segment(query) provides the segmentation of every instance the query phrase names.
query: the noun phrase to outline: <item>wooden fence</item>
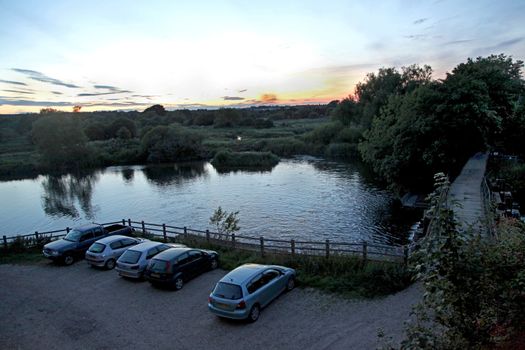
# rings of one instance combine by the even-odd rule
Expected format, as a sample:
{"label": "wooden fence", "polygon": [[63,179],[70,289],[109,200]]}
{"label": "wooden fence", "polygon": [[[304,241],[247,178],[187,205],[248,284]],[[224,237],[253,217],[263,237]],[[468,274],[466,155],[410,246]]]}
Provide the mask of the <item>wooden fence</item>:
{"label": "wooden fence", "polygon": [[[408,246],[392,246],[366,242],[357,243],[339,242],[328,240],[323,241],[291,240],[249,236],[232,233],[228,234],[220,233],[207,230],[198,230],[185,227],[180,227],[164,224],[148,223],[144,221],[134,221],[130,219],[104,223],[100,225],[120,224],[134,228],[136,234],[149,238],[159,239],[167,242],[182,238],[229,248],[257,252],[263,256],[267,254],[278,254],[329,257],[339,255],[360,257],[364,260],[407,262],[408,256]],[[70,231],[69,227],[62,230],[39,232],[32,234],[9,237],[3,236],[3,244],[6,248],[18,239],[23,239],[28,246],[35,245],[40,242],[62,238]]]}

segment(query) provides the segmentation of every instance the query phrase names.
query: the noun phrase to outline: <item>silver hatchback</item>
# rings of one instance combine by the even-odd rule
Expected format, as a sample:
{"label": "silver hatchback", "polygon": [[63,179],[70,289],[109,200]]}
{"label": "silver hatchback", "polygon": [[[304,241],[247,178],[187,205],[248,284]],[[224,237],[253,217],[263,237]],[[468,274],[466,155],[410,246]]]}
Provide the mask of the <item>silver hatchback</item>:
{"label": "silver hatchback", "polygon": [[113,269],[116,264],[116,260],[129,248],[145,241],[144,239],[135,238],[119,235],[115,235],[106,237],[95,242],[91,245],[85,254],[85,259],[90,266],[104,267],[107,269]]}
{"label": "silver hatchback", "polygon": [[129,278],[142,279],[146,268],[150,260],[159,253],[170,248],[183,248],[187,246],[180,244],[163,243],[152,241],[148,241],[137,245],[127,250],[117,261],[116,272],[117,270],[120,276]]}

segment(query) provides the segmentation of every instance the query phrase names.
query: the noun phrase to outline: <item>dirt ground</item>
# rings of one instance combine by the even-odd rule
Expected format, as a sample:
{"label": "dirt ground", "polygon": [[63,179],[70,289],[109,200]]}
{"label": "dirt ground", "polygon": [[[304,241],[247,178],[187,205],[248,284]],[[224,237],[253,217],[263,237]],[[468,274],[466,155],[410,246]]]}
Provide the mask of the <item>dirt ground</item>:
{"label": "dirt ground", "polygon": [[187,283],[181,291],[156,290],[147,282],[137,282],[120,278],[116,272],[93,269],[81,261],[69,267],[45,263],[33,265],[0,265],[0,349],[227,349],[375,349],[379,346],[377,336],[379,328],[398,342],[402,337],[404,321],[408,320],[411,306],[421,298],[420,286],[415,285],[397,294],[381,299],[353,301],[307,289],[298,288],[281,296],[263,310],[260,319],[255,324],[219,319],[207,310],[207,297],[214,284],[227,272],[220,270],[211,271]]}

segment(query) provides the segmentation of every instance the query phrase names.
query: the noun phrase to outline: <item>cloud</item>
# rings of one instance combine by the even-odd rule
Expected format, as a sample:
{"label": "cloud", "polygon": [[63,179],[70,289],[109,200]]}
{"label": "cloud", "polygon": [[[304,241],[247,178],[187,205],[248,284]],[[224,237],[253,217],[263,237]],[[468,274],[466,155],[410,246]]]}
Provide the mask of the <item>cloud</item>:
{"label": "cloud", "polygon": [[9,92],[24,94],[34,94],[34,92],[30,91],[16,90],[6,89],[2,91]]}
{"label": "cloud", "polygon": [[12,81],[0,79],[0,82],[8,84],[23,86],[27,86],[27,84],[22,82]]}
{"label": "cloud", "polygon": [[427,18],[421,18],[416,20],[412,23],[415,25],[421,24],[427,21],[429,19]]}
{"label": "cloud", "polygon": [[243,90],[238,90],[238,93],[242,93],[247,91],[247,89],[241,89]]}
{"label": "cloud", "polygon": [[52,91],[50,92],[56,95],[61,95],[64,93],[56,91]]}
{"label": "cloud", "polygon": [[278,101],[277,95],[272,93],[266,93],[262,95],[261,96],[260,100],[264,103],[274,103]]}
{"label": "cloud", "polygon": [[130,93],[133,91],[125,90],[120,90],[116,91],[107,92],[99,93],[80,93],[76,95],[79,97],[94,96],[109,95],[121,93]]}
{"label": "cloud", "polygon": [[44,74],[37,71],[31,70],[26,69],[12,68],[13,71],[26,75],[31,79],[34,80],[38,81],[55,85],[62,86],[70,88],[79,88],[81,87],[73,84],[67,83],[66,83],[57,79],[52,78],[45,75]]}
{"label": "cloud", "polygon": [[418,40],[427,39],[428,37],[428,35],[426,34],[414,34],[412,35],[405,35],[404,38],[414,40]]}
{"label": "cloud", "polygon": [[442,45],[452,45],[461,44],[474,41],[474,39],[464,39],[462,40],[458,40],[446,42]]}
{"label": "cloud", "polygon": [[26,100],[12,99],[8,99],[10,98],[0,96],[0,105],[24,106],[39,106],[43,107],[56,106],[71,106],[75,105],[69,102],[62,102],[40,101]]}
{"label": "cloud", "polygon": [[483,52],[498,53],[498,51],[505,49],[518,43],[524,41],[525,37],[520,37],[516,38],[503,41],[493,46],[481,48],[476,51],[480,52]]}
{"label": "cloud", "polygon": [[106,89],[116,91],[121,90],[116,87],[107,85],[94,85],[94,88],[99,89]]}
{"label": "cloud", "polygon": [[226,101],[234,101],[243,100],[246,98],[234,96],[223,96],[222,99]]}

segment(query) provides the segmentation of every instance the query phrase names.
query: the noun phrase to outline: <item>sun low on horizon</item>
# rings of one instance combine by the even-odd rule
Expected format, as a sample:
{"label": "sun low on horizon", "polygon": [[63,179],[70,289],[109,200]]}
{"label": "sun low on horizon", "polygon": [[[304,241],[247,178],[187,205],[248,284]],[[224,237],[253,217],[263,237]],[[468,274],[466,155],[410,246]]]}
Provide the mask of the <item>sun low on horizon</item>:
{"label": "sun low on horizon", "polygon": [[285,2],[201,1],[193,3],[178,1],[0,1],[0,114],[35,112],[48,107],[70,111],[75,106],[82,106],[82,111],[107,110],[141,110],[154,104],[163,104],[167,109],[236,107],[327,103],[351,95],[357,83],[381,67],[400,67],[415,64],[429,64],[433,69],[433,76],[439,78],[468,58],[503,53],[520,60],[525,59],[525,3],[521,1],[386,1],[362,2],[338,1],[295,1]]}

